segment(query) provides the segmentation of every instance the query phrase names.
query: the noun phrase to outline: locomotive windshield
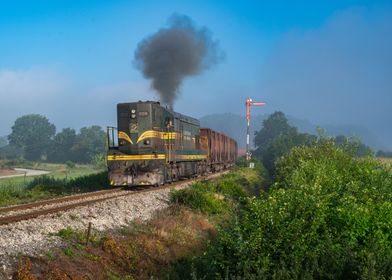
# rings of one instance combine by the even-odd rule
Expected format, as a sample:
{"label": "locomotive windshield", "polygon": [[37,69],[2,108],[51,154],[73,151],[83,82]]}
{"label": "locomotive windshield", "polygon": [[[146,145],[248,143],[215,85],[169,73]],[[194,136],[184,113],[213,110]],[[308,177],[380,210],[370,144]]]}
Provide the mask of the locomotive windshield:
{"label": "locomotive windshield", "polygon": [[148,102],[123,103],[117,105],[118,121],[118,135],[119,151],[129,154],[137,154],[149,151],[153,153],[158,150],[163,148],[165,136],[163,133],[172,132],[174,120],[172,112],[162,107],[159,103],[147,101]]}

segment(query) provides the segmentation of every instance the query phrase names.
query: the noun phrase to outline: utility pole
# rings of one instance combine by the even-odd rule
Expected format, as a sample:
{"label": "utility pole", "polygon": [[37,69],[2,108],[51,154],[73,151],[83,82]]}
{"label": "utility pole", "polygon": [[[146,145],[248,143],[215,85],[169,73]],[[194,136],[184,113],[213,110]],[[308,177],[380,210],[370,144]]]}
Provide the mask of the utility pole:
{"label": "utility pole", "polygon": [[262,106],[266,104],[267,103],[261,102],[253,102],[251,98],[247,98],[246,101],[246,112],[247,126],[247,130],[246,149],[246,159],[248,162],[251,158],[250,145],[250,110],[251,106]]}

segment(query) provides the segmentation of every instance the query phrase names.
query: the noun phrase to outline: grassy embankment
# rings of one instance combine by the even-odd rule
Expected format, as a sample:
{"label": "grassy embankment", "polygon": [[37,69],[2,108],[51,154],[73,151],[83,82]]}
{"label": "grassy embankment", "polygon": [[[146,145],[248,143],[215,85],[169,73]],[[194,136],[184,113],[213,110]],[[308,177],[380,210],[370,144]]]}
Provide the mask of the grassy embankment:
{"label": "grassy embankment", "polygon": [[68,244],[63,248],[54,250],[48,253],[44,260],[35,261],[31,264],[29,260],[24,259],[21,263],[18,271],[19,279],[29,279],[33,275],[47,279],[70,279],[61,277],[67,275],[74,279],[81,279],[82,275],[87,275],[92,279],[142,279],[161,278],[177,275],[177,270],[185,266],[181,263],[185,260],[190,261],[192,257],[202,254],[207,248],[210,241],[215,239],[218,225],[224,224],[231,219],[244,199],[249,196],[242,186],[252,193],[258,193],[262,183],[262,179],[256,171],[238,167],[236,170],[214,181],[194,183],[189,189],[172,192],[170,198],[171,202],[169,208],[159,212],[152,219],[146,223],[136,221],[126,227],[97,235],[93,234],[89,246],[85,245],[86,233],[75,231],[70,228],[61,230],[58,234]]}
{"label": "grassy embankment", "polygon": [[81,191],[85,188],[81,185],[81,179],[88,184],[87,188],[93,189],[93,185],[97,179],[98,184],[97,188],[101,188],[100,183],[103,179],[103,175],[98,175],[104,171],[91,165],[70,165],[62,164],[40,163],[24,161],[6,162],[8,161],[0,161],[0,166],[26,168],[31,169],[46,170],[50,172],[48,175],[40,176],[5,178],[0,180],[0,207],[15,204],[29,202],[41,199],[49,198],[64,194]]}
{"label": "grassy embankment", "polygon": [[94,236],[91,245],[84,245],[85,233],[66,229],[57,233],[69,243],[64,249],[50,253],[46,260],[32,263],[22,261],[18,271],[20,275],[38,275],[62,280],[61,275],[69,275],[75,279],[84,274],[96,279],[293,279],[392,279],[392,170],[373,158],[358,159],[327,141],[319,141],[314,146],[295,148],[277,162],[272,186],[258,197],[249,195],[244,189],[252,190],[261,185],[260,177],[252,170],[242,168],[214,183],[209,182],[197,183],[188,189],[171,192],[171,206],[147,223],[135,223],[121,230],[107,233],[102,237]]}

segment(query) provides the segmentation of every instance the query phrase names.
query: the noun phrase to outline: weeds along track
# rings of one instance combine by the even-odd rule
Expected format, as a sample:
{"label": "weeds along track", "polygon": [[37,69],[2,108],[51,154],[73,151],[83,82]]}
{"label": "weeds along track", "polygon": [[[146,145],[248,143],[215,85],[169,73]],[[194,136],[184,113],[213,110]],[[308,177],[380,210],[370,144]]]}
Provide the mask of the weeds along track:
{"label": "weeds along track", "polygon": [[220,176],[227,171],[222,172],[196,178],[179,181],[161,186],[157,187],[142,187],[126,190],[119,188],[76,195],[68,196],[60,198],[19,205],[8,207],[0,208],[0,226],[14,223],[25,220],[33,219],[41,216],[70,210],[79,207],[97,203],[107,200],[131,195],[146,192],[153,192],[161,189],[172,188],[178,185],[187,184],[196,181],[210,179],[213,177]]}

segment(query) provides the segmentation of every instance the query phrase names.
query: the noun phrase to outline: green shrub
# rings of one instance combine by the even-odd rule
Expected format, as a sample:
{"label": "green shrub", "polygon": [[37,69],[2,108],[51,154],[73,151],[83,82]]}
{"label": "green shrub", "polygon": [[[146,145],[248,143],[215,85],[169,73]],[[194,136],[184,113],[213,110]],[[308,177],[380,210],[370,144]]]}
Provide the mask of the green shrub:
{"label": "green shrub", "polygon": [[243,189],[239,183],[235,181],[230,178],[223,178],[223,179],[219,181],[216,185],[216,190],[221,193],[227,196],[236,200],[238,200],[247,196],[246,192]]}
{"label": "green shrub", "polygon": [[333,279],[391,279],[392,272],[392,172],[370,158],[359,159],[337,147],[330,141],[322,141],[313,146],[295,148],[277,162],[277,181],[269,192],[262,195],[260,199],[248,198],[238,216],[234,216],[229,224],[219,230],[216,240],[202,257],[193,259],[192,272],[195,277],[237,279]]}
{"label": "green shrub", "polygon": [[236,167],[233,171],[226,175],[224,175],[222,180],[226,178],[232,181],[240,186],[247,194],[254,195],[258,196],[261,190],[266,189],[269,182],[268,175],[266,171],[260,162],[254,159],[255,167],[253,170],[248,167]]}
{"label": "green shrub", "polygon": [[74,162],[70,161],[66,161],[65,164],[67,167],[68,168],[73,169],[71,168],[75,168],[76,164]]}
{"label": "green shrub", "polygon": [[78,177],[74,179],[57,179],[53,177],[49,176],[45,176],[35,177],[32,181],[27,184],[27,190],[45,191],[57,194],[64,193],[83,192],[103,189],[107,188],[109,184],[107,172],[101,172],[101,173]]}
{"label": "green shrub", "polygon": [[190,208],[198,210],[207,213],[211,214],[215,214],[223,212],[225,208],[225,204],[222,198],[220,198],[217,194],[213,192],[214,186],[207,182],[198,182],[193,184],[190,188],[179,190],[175,190],[170,193],[170,201],[173,203],[184,205]]}
{"label": "green shrub", "polygon": [[71,229],[73,228],[68,227],[60,230],[59,230],[57,234],[55,235],[61,237],[63,239],[71,239],[71,237],[72,237],[76,234],[75,230]]}

